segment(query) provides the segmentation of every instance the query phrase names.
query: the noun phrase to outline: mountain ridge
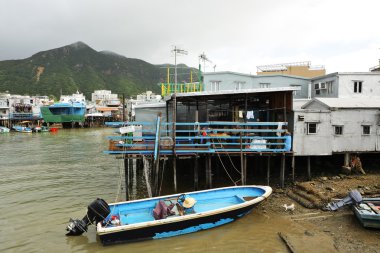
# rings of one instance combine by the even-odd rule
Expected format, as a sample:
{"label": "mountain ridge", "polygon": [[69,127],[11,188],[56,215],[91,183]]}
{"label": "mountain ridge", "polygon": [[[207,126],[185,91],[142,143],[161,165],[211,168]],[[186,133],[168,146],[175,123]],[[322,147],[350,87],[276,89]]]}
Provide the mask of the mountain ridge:
{"label": "mountain ridge", "polygon": [[[160,89],[157,84],[166,79],[166,71],[165,67],[169,64],[160,64],[154,65],[140,59],[128,58],[122,55],[109,51],[97,51],[86,44],[80,41],[62,47],[38,52],[27,58],[18,60],[10,60],[0,61],[0,92],[6,91],[17,94],[40,95],[49,95],[58,98],[60,94],[71,94],[77,91],[83,92],[87,98],[91,98],[91,93],[95,90],[110,90],[114,93],[130,96],[149,90],[159,93]],[[187,65],[177,64],[178,75],[182,75],[186,72],[190,73],[190,69],[196,72],[196,69],[185,66]],[[189,82],[190,77],[178,79]],[[171,81],[175,78],[171,77]]]}

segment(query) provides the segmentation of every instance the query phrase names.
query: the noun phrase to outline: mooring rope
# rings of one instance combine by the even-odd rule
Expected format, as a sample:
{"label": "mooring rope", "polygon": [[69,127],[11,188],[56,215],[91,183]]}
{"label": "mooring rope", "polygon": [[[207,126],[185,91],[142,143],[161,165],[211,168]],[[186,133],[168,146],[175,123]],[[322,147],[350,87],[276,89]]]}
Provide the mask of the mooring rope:
{"label": "mooring rope", "polygon": [[[234,184],[236,186],[237,184],[236,183],[228,172],[225,166],[224,165],[224,164],[221,159],[220,154],[217,152],[216,152],[221,163],[223,168],[224,168],[224,169],[226,173],[230,179]],[[215,146],[214,140],[211,141],[214,143]]]}

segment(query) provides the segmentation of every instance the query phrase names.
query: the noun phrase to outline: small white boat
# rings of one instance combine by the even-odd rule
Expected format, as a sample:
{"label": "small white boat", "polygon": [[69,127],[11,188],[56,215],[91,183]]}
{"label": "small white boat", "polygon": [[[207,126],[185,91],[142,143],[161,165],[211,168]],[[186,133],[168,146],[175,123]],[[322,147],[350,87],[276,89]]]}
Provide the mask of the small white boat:
{"label": "small white boat", "polygon": [[10,131],[10,129],[6,127],[2,126],[0,126],[0,133],[9,133]]}

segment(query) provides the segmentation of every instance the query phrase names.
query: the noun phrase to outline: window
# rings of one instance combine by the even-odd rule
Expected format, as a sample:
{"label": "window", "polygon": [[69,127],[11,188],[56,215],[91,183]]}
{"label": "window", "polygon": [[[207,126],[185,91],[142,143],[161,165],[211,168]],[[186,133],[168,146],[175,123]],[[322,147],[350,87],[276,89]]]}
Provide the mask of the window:
{"label": "window", "polygon": [[363,125],[362,128],[362,134],[365,135],[370,135],[370,126],[368,125]]}
{"label": "window", "polygon": [[316,134],[317,132],[317,123],[307,123],[307,134]]}
{"label": "window", "polygon": [[316,94],[319,95],[320,94],[320,90],[318,90],[320,89],[316,90]]}
{"label": "window", "polygon": [[362,93],[362,81],[354,81],[354,93]]}
{"label": "window", "polygon": [[260,83],[260,88],[269,88],[270,87],[270,83]]}
{"label": "window", "polygon": [[328,95],[329,94],[333,93],[333,81],[328,81],[326,82],[327,90]]}
{"label": "window", "polygon": [[334,126],[334,129],[335,135],[343,135],[343,126]]}
{"label": "window", "polygon": [[297,90],[293,91],[293,96],[295,96],[299,94],[300,94],[301,90],[301,86],[301,85],[294,84],[290,84],[291,87],[295,87],[300,89],[300,90]]}
{"label": "window", "polygon": [[235,85],[235,90],[239,90],[244,89],[244,86],[245,82],[241,81],[234,81]]}
{"label": "window", "polygon": [[219,91],[220,87],[220,85],[221,81],[210,81],[211,85],[211,91]]}

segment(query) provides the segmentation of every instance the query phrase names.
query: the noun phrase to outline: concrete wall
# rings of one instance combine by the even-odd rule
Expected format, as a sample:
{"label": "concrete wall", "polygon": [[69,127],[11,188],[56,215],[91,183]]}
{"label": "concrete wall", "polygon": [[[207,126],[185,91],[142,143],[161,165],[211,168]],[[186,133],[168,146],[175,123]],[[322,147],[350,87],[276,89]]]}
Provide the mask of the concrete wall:
{"label": "concrete wall", "polygon": [[[321,104],[314,103],[306,110],[298,110],[294,111],[293,132],[293,150],[296,156],[319,155],[330,155],[334,153],[349,152],[367,152],[380,151],[380,134],[379,119],[380,117],[378,109],[350,109],[326,110]],[[307,127],[308,123],[317,123],[317,134],[307,134]],[[343,134],[339,135],[335,134],[335,126],[343,126]],[[370,126],[370,135],[363,135],[363,125]]]}
{"label": "concrete wall", "polygon": [[[328,110],[320,111],[311,111],[305,110],[303,111],[294,111],[293,133],[293,150],[295,156],[302,156],[325,155],[332,155],[331,131],[330,118],[331,116]],[[307,134],[308,123],[317,123],[317,134]]]}
{"label": "concrete wall", "polygon": [[[359,72],[357,73],[335,73],[331,74],[318,78],[314,78],[312,81],[312,97],[331,97],[348,98],[367,97],[380,96],[380,73],[370,72],[365,72],[361,73]],[[332,90],[328,89],[320,89],[318,95],[314,86],[318,83],[323,83],[327,84],[328,82],[332,82]],[[354,81],[362,81],[362,93],[354,93]]]}
{"label": "concrete wall", "polygon": [[[204,91],[215,91],[216,85],[218,90],[235,90],[239,88],[242,89],[267,88],[288,87],[299,87],[302,89],[300,91],[296,91],[293,95],[294,98],[308,98],[308,88],[311,81],[309,78],[305,78],[297,77],[276,75],[270,76],[265,75],[261,76],[246,75],[237,73],[229,72],[215,72],[211,73],[204,73]],[[220,83],[217,87],[216,83]]]}

